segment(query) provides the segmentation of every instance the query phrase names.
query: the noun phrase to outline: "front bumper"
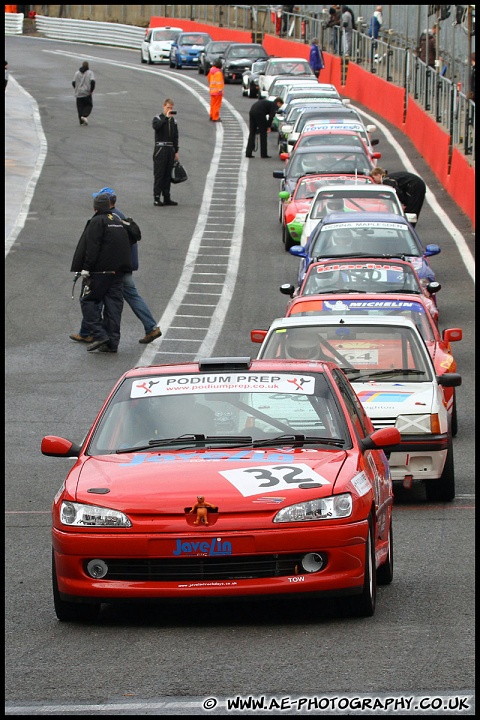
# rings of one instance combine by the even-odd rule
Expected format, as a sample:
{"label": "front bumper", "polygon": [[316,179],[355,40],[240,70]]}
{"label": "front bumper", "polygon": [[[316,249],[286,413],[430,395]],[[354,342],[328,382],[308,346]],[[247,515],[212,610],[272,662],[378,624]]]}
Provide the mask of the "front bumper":
{"label": "front bumper", "polygon": [[393,481],[403,481],[406,476],[412,476],[413,480],[437,479],[441,477],[447,456],[448,450],[449,437],[447,433],[436,435],[403,435],[401,444],[392,449],[387,455]]}
{"label": "front bumper", "polygon": [[[69,533],[53,528],[53,543],[59,592],[64,601],[108,601],[125,599],[198,598],[275,594],[361,592],[364,578],[365,546],[369,523],[365,520],[341,526],[298,528],[281,528],[256,533],[225,533],[221,541],[231,542],[232,554],[215,560],[214,566],[221,569],[212,572],[206,554],[200,554],[173,558],[174,553],[159,553],[165,542],[187,542],[191,536],[176,536],[111,533]],[[95,558],[111,562],[113,578],[93,579],[86,572],[87,561]],[[321,553],[326,563],[322,569],[313,573],[306,573],[296,560],[309,552]],[[167,561],[169,565],[168,580],[154,579],[162,576]],[[218,538],[218,528],[214,536],[203,532],[200,539]],[[234,553],[235,545],[245,549],[246,553]],[[262,566],[261,574],[255,570]],[[174,580],[171,575],[173,564]]]}

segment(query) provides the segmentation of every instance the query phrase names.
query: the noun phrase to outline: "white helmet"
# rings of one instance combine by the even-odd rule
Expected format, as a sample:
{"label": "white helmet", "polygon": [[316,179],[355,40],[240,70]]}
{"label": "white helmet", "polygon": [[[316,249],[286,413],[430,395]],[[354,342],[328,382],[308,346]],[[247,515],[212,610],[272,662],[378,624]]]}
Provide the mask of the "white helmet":
{"label": "white helmet", "polygon": [[307,359],[314,360],[319,359],[320,353],[320,347],[319,338],[316,332],[307,328],[296,328],[288,331],[285,341],[285,354],[288,359]]}

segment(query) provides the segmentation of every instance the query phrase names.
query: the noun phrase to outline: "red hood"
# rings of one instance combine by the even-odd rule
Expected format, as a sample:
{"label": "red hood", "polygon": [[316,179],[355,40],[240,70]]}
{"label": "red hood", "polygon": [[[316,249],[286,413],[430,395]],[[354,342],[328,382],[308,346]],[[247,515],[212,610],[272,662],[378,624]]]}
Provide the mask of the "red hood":
{"label": "red hood", "polygon": [[[90,504],[99,503],[126,512],[183,513],[186,506],[193,506],[198,495],[203,495],[207,502],[222,506],[223,511],[246,512],[259,509],[259,503],[275,504],[277,508],[313,498],[330,495],[347,456],[343,450],[271,449],[265,450],[193,450],[153,453],[110,455],[86,459],[78,476],[78,483],[75,489],[77,473],[73,470],[67,482],[67,489],[77,501]],[[108,494],[87,492],[93,488],[109,489]],[[316,482],[316,487],[308,487],[311,482]],[[307,487],[299,489],[299,482]]]}

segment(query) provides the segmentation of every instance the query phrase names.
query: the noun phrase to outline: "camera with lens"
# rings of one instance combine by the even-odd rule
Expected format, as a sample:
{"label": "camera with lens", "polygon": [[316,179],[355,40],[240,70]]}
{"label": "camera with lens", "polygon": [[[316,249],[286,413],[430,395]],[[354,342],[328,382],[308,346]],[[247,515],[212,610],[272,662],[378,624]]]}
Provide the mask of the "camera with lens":
{"label": "camera with lens", "polygon": [[171,110],[169,114],[170,115],[176,115],[177,113],[177,111]]}

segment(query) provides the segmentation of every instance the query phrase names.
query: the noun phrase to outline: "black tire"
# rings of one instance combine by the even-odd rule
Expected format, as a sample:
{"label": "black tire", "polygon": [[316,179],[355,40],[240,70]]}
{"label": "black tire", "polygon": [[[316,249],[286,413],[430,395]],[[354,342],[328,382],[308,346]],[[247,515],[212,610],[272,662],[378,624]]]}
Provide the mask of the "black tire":
{"label": "black tire", "polygon": [[457,411],[456,394],[454,390],[453,397],[452,413],[451,420],[451,432],[453,437],[457,436],[458,430],[458,420]]}
{"label": "black tire", "polygon": [[369,517],[369,527],[365,549],[365,563],[364,584],[363,589],[361,594],[345,598],[345,609],[350,616],[357,617],[370,617],[374,615],[376,603],[376,585],[375,554],[373,524],[372,516]]}
{"label": "black tire", "polygon": [[279,222],[282,223],[283,223],[283,207],[281,199],[279,202]]}
{"label": "black tire", "polygon": [[253,87],[250,83],[248,93],[248,97],[252,98],[256,98],[257,96],[257,89],[254,85]]}
{"label": "black tire", "polygon": [[199,62],[198,69],[198,74],[204,74],[204,69],[200,63]]}
{"label": "black tire", "polygon": [[147,62],[143,57],[143,52],[141,52],[141,62],[142,64],[146,64]]}
{"label": "black tire", "polygon": [[451,502],[455,497],[455,477],[454,468],[453,445],[451,437],[448,446],[447,456],[441,477],[437,479],[426,480],[426,497],[428,501],[435,502]]}
{"label": "black tire", "polygon": [[170,68],[175,68],[175,65],[171,58],[170,57],[169,64]]}
{"label": "black tire", "polygon": [[378,585],[386,585],[391,583],[393,579],[394,565],[393,538],[393,523],[391,518],[388,542],[388,553],[386,561],[376,570],[376,580]]}
{"label": "black tire", "polygon": [[52,549],[52,586],[55,612],[58,619],[63,622],[82,621],[86,621],[91,622],[95,621],[98,617],[100,609],[100,603],[96,604],[85,604],[63,601],[60,597],[57,580],[54,553]]}
{"label": "black tire", "polygon": [[230,77],[225,75],[224,78],[225,85],[226,84],[230,84],[231,80]]}
{"label": "black tire", "polygon": [[148,63],[149,65],[153,65],[154,64],[152,58],[151,60],[150,52],[149,50],[148,55]]}
{"label": "black tire", "polygon": [[285,248],[285,251],[288,252],[291,247],[295,244],[296,244],[293,240],[288,230],[287,226],[283,223],[282,230],[282,240],[284,244]]}

